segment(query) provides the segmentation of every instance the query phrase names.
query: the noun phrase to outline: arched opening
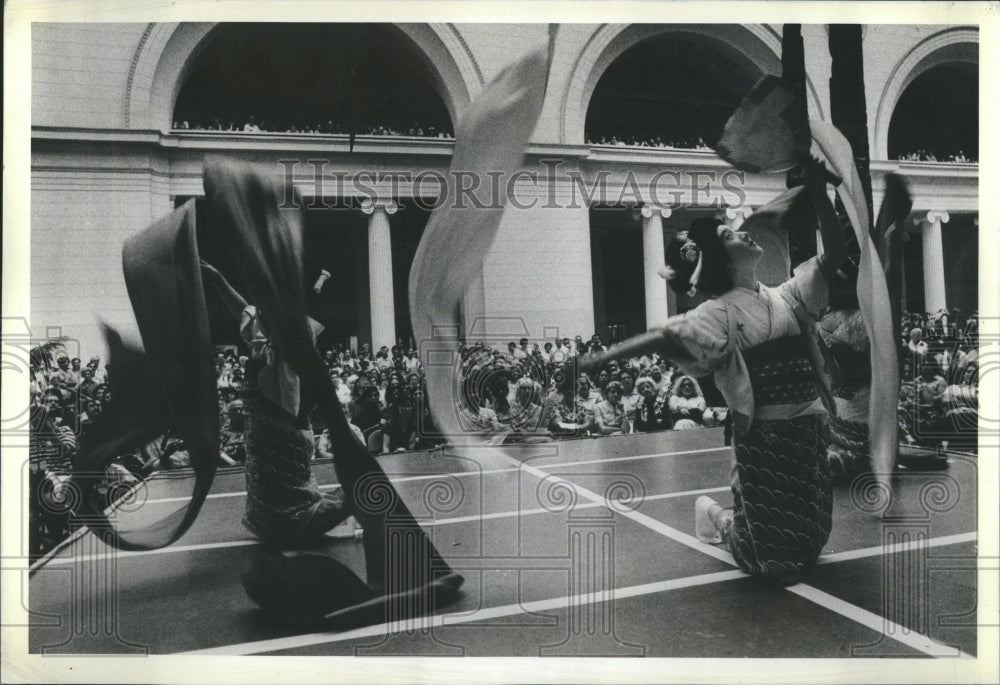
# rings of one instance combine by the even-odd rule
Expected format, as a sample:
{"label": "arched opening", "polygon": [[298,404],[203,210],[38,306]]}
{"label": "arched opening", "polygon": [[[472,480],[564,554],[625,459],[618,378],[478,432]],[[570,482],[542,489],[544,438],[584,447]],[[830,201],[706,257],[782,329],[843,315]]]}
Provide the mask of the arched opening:
{"label": "arched opening", "polygon": [[435,137],[453,132],[452,120],[424,56],[393,24],[246,24],[221,24],[213,30],[189,70],[175,102],[173,119],[179,127],[242,130],[249,124],[265,131],[418,135]]}
{"label": "arched opening", "polygon": [[588,107],[585,128],[586,139],[592,143],[641,145],[655,147],[697,148],[714,146],[726,121],[760,76],[760,72],[719,48],[704,36],[692,33],[672,32],[653,36],[634,45],[615,59],[600,77]]}
{"label": "arched opening", "polygon": [[904,91],[893,110],[888,132],[888,155],[890,159],[949,162],[974,162],[978,160],[979,133],[978,109],[979,105],[979,86],[977,65],[966,62],[953,62],[934,66],[916,77]]}

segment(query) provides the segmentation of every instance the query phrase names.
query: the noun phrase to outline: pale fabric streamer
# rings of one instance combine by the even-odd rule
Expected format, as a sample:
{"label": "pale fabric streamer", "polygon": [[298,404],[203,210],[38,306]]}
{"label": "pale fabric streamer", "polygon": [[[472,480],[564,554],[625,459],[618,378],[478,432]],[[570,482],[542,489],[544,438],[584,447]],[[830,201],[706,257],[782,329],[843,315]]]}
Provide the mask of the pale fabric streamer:
{"label": "pale fabric streamer", "polygon": [[[458,419],[458,343],[455,334],[459,329],[458,308],[467,287],[482,268],[484,260],[496,236],[504,211],[504,197],[494,197],[487,171],[505,180],[522,166],[525,148],[537,122],[543,104],[555,31],[550,28],[548,45],[539,46],[505,69],[472,102],[457,126],[454,154],[443,192],[447,193],[445,200],[432,214],[414,258],[409,281],[410,309],[414,335],[419,347],[433,340],[434,358],[424,359],[429,405],[437,426],[453,445],[483,445],[483,439],[464,430]],[[480,180],[479,188],[471,190],[459,204],[455,177],[464,174]]]}
{"label": "pale fabric streamer", "polygon": [[870,342],[872,378],[869,408],[869,436],[873,468],[880,481],[886,486],[894,465],[897,438],[898,387],[899,383],[895,341],[893,336],[888,291],[875,243],[870,239],[868,215],[862,184],[856,168],[849,143],[833,125],[823,121],[811,120],[810,124],[814,147],[827,161],[829,168],[844,180],[837,189],[861,249],[857,293],[861,313]]}

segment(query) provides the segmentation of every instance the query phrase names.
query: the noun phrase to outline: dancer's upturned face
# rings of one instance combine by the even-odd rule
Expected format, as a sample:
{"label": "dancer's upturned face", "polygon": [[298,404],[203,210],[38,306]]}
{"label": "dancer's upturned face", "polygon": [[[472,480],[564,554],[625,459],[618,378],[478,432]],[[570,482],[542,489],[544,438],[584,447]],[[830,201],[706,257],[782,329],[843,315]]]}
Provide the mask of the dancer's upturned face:
{"label": "dancer's upturned face", "polygon": [[732,266],[754,266],[763,254],[763,250],[746,232],[738,232],[721,224],[718,228],[718,234]]}

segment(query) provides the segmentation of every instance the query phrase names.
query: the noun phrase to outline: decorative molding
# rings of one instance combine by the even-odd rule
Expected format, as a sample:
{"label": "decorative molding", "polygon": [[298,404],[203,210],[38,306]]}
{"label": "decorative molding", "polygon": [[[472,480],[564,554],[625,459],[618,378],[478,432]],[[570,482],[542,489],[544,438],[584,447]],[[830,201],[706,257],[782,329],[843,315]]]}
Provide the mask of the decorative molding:
{"label": "decorative molding", "polygon": [[148,23],[133,54],[127,79],[125,91],[125,96],[122,103],[123,113],[123,122],[126,129],[131,127],[131,111],[132,91],[134,79],[137,67],[145,46],[157,23]]}
{"label": "decorative molding", "polygon": [[486,84],[480,67],[473,53],[464,37],[453,23],[446,23],[445,26],[449,28],[451,32],[461,45],[469,61],[474,70],[480,86],[481,87]]}

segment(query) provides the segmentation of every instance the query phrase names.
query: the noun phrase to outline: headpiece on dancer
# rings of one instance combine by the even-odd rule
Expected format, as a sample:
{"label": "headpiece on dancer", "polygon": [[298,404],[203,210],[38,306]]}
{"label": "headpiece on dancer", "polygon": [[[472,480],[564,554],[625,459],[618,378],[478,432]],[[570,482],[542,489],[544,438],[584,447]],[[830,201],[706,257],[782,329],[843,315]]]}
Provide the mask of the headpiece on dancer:
{"label": "headpiece on dancer", "polygon": [[701,217],[693,221],[688,230],[677,233],[666,247],[667,268],[661,275],[665,275],[670,286],[676,293],[693,296],[699,291],[714,295],[720,294],[731,288],[732,284],[728,271],[728,259],[718,232],[719,222],[710,217]]}

